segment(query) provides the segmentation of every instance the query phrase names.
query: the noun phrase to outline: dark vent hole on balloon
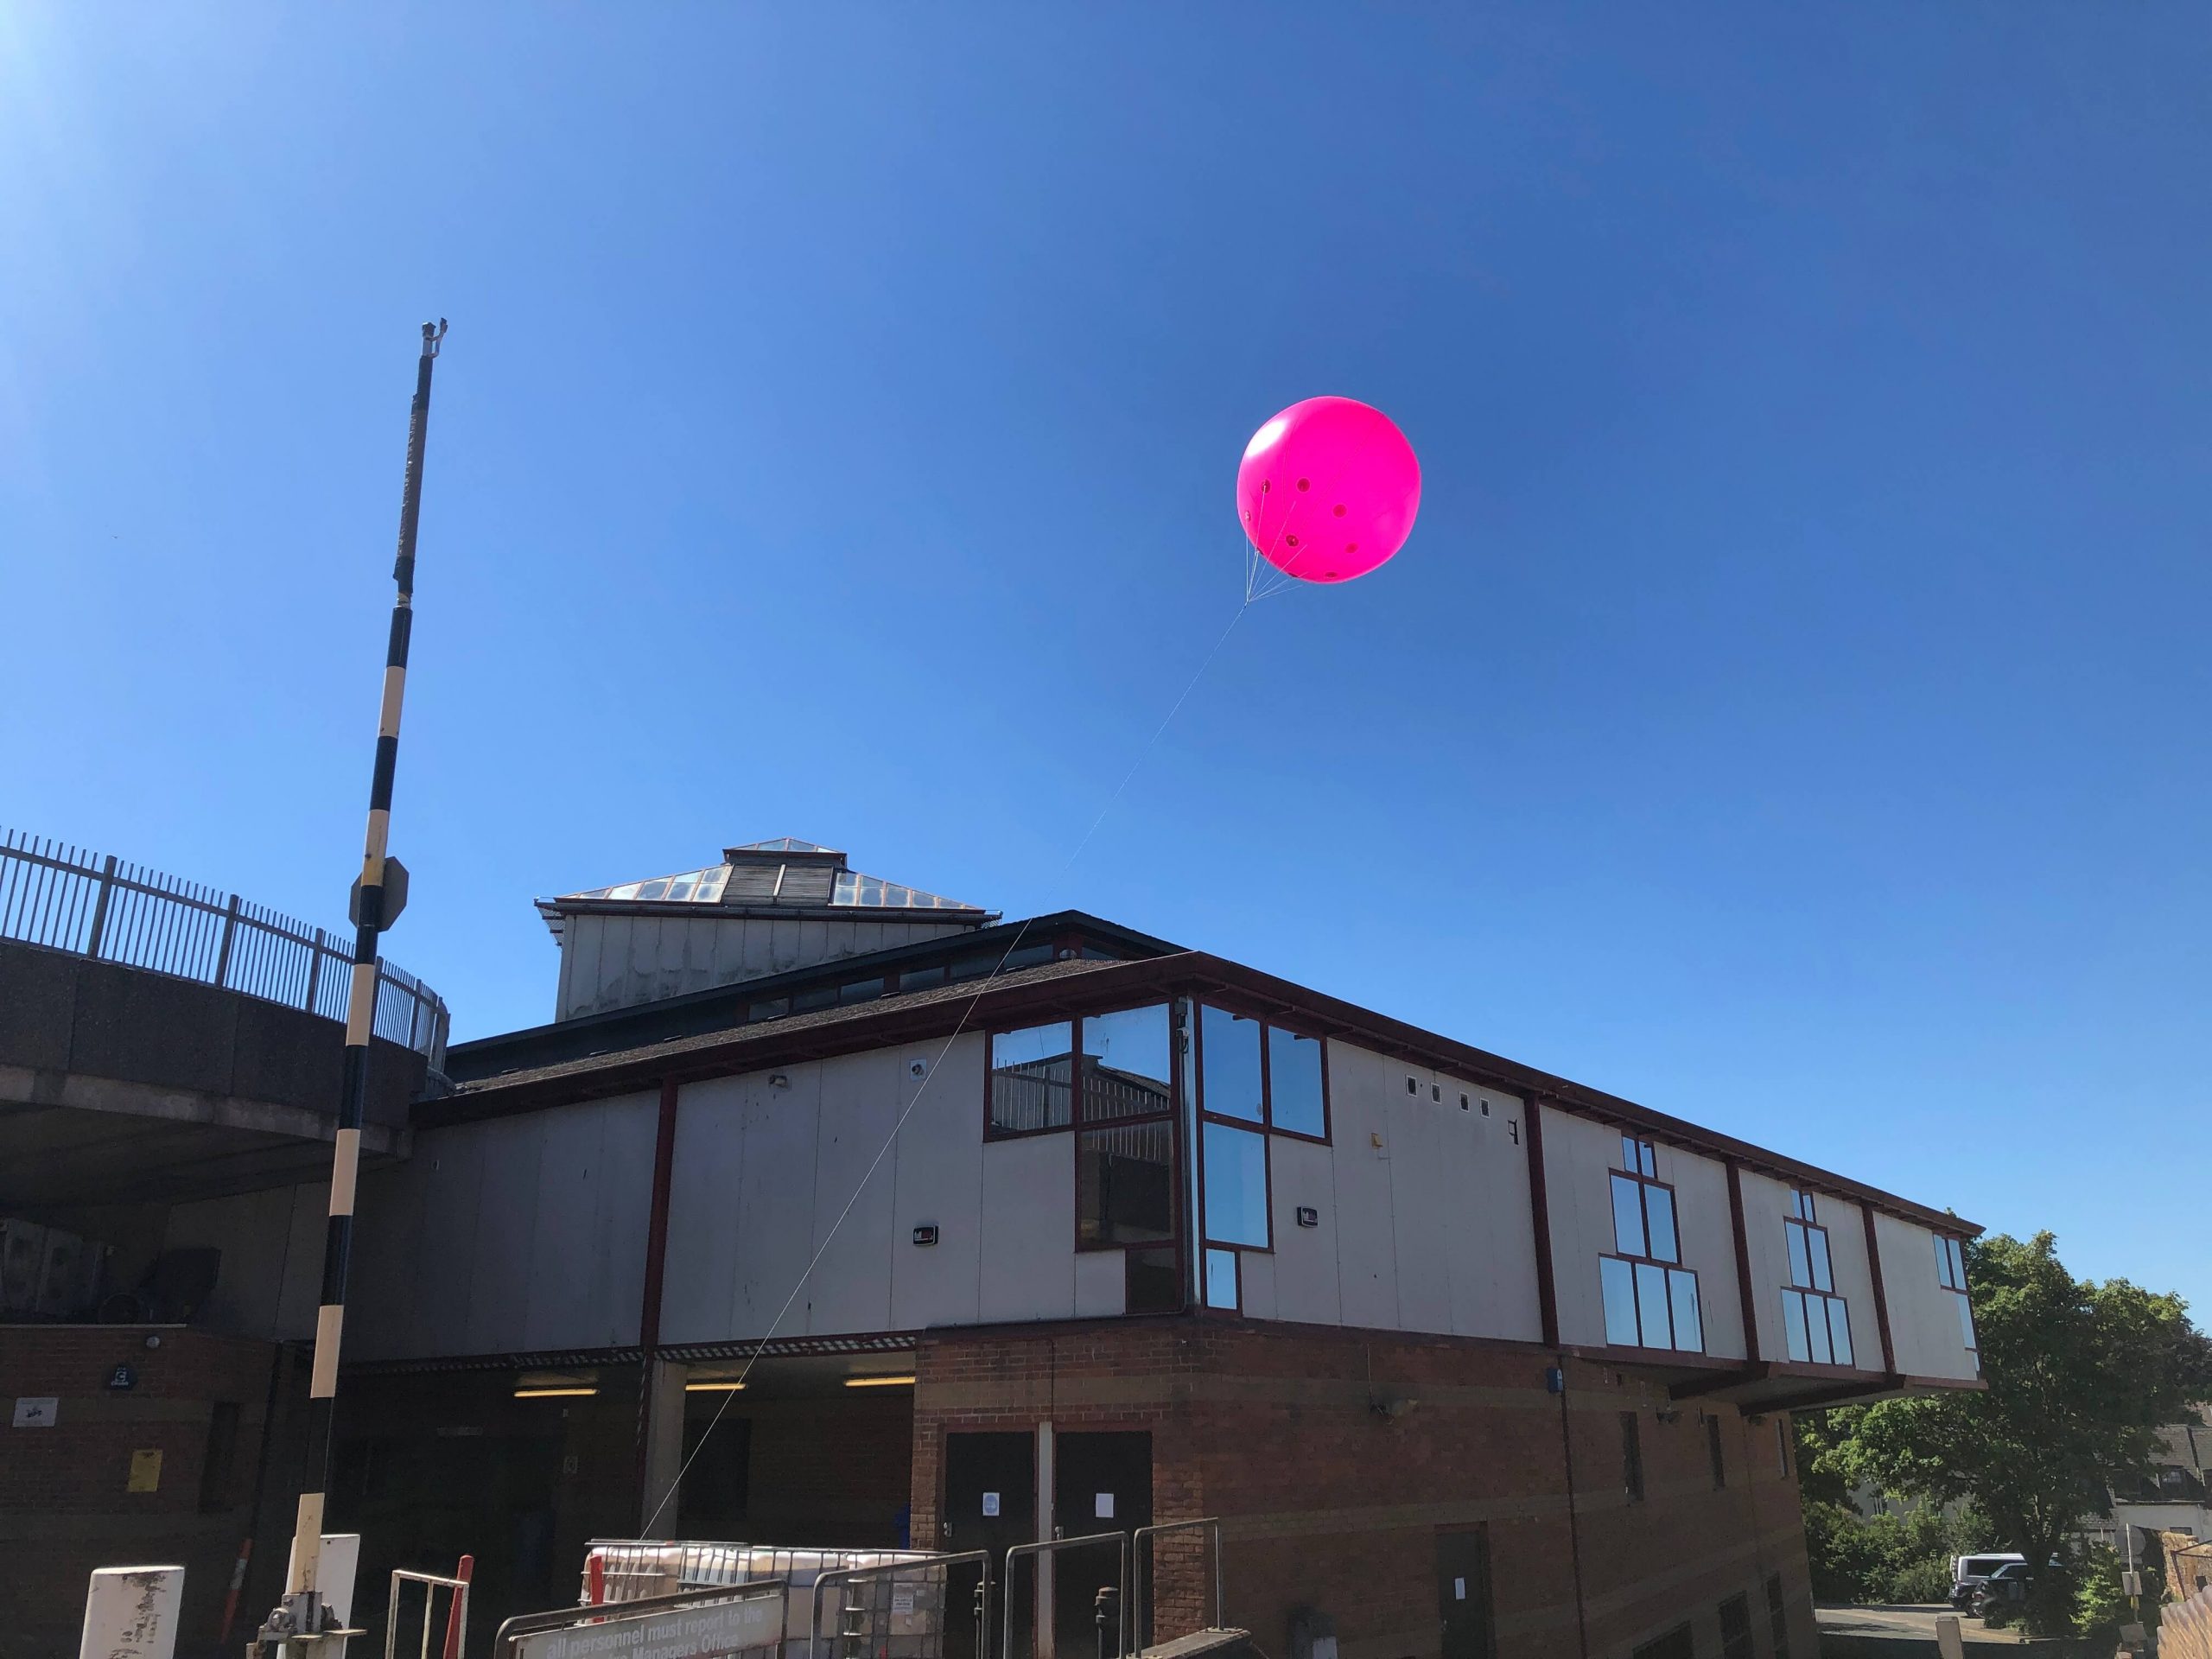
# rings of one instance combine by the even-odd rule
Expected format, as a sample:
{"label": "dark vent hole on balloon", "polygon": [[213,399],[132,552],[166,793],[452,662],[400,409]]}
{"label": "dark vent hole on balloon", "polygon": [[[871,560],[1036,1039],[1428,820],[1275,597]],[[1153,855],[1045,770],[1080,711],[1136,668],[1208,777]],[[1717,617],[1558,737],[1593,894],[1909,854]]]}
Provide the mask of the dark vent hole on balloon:
{"label": "dark vent hole on balloon", "polygon": [[1294,534],[1287,537],[1287,545],[1294,547],[1299,545],[1299,537]]}
{"label": "dark vent hole on balloon", "polygon": [[1357,550],[1357,543],[1347,543],[1344,550],[1347,554],[1356,554]]}
{"label": "dark vent hole on balloon", "polygon": [[1263,480],[1262,486],[1262,493],[1271,491],[1271,480]]}
{"label": "dark vent hole on balloon", "polygon": [[1346,509],[1343,504],[1334,505],[1333,515],[1340,518],[1345,516]]}
{"label": "dark vent hole on balloon", "polygon": [[1297,488],[1302,492],[1308,490],[1310,486],[1310,480],[1302,478],[1297,480]]}

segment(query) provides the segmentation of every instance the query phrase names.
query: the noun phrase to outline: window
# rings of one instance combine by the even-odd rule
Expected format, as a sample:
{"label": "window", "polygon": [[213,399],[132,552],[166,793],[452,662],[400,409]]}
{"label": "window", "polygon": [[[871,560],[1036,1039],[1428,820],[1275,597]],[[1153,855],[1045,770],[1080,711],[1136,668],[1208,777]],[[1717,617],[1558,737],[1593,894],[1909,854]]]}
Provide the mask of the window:
{"label": "window", "polygon": [[1071,1123],[1074,1039],[1072,1022],[1063,1021],[996,1033],[991,1039],[989,1084],[989,1129],[997,1134],[1020,1134],[1068,1128]]}
{"label": "window", "polygon": [[1673,1189],[1656,1179],[1656,1152],[1651,1143],[1624,1136],[1621,1144],[1624,1170],[1611,1173],[1610,1185],[1616,1254],[1599,1256],[1600,1287],[1609,1344],[1700,1352],[1704,1350],[1696,1274],[1680,1266],[1680,1244]]}
{"label": "window", "polygon": [[1706,1420],[1708,1453],[1713,1488],[1717,1491],[1726,1489],[1726,1477],[1724,1440],[1720,1420],[1715,1416],[1708,1416]]}
{"label": "window", "polygon": [[1171,1109],[1170,1030],[1165,1004],[1085,1017],[1081,1022],[1083,1099],[1080,1110],[1085,1123],[1139,1116],[1166,1117]]}
{"label": "window", "polygon": [[1773,1574],[1766,1580],[1766,1592],[1770,1618],[1773,1659],[1789,1659],[1789,1652],[1786,1605],[1780,1575]]}
{"label": "window", "polygon": [[1624,1489],[1630,1502],[1641,1501],[1644,1496],[1644,1478],[1640,1441],[1640,1427],[1638,1416],[1634,1412],[1623,1412],[1619,1416],[1621,1433]]}
{"label": "window", "polygon": [[1815,1194],[1796,1189],[1791,1194],[1791,1213],[1784,1223],[1790,1282],[1782,1294],[1786,1351],[1792,1361],[1851,1367],[1854,1363],[1847,1307],[1844,1299],[1834,1294],[1828,1230],[1817,1224]]}
{"label": "window", "polygon": [[1969,1352],[1977,1352],[1978,1346],[1973,1322],[1962,1243],[1955,1237],[1936,1236],[1934,1240],[1939,1283],[1946,1289],[1955,1292],[1963,1344]]}
{"label": "window", "polygon": [[1277,1130],[1322,1140],[1327,1133],[1323,1075],[1323,1046],[1319,1039],[1301,1036],[1281,1027],[1270,1026],[1268,1030],[1268,1094],[1270,1126]]}
{"label": "window", "polygon": [[1203,1128],[1204,1197],[1206,1240],[1212,1243],[1266,1249],[1270,1243],[1267,1198],[1268,1185],[1265,1137],[1256,1132],[1208,1121]]}
{"label": "window", "polygon": [[1722,1644],[1722,1659],[1754,1659],[1754,1647],[1748,1596],[1739,1593],[1724,1599],[1719,1605],[1719,1612]]}
{"label": "window", "polygon": [[1097,1247],[1172,1242],[1174,1237],[1173,1126],[1171,1119],[1164,1118],[1082,1129],[1077,1138],[1077,1243]]}
{"label": "window", "polygon": [[197,1508],[201,1515],[216,1513],[230,1506],[235,1484],[235,1465],[242,1409],[236,1402],[216,1402],[211,1406]]}
{"label": "window", "polygon": [[1265,1119],[1262,1055],[1262,1022],[1206,1005],[1201,1015],[1201,1084],[1204,1109],[1210,1114],[1260,1123]]}
{"label": "window", "polygon": [[1239,1306],[1238,1262],[1236,1251],[1209,1248],[1205,1255],[1205,1300],[1209,1307],[1234,1311]]}
{"label": "window", "polygon": [[1126,1311],[1132,1314],[1181,1312],[1183,1305],[1175,1249],[1129,1249],[1125,1255]]}

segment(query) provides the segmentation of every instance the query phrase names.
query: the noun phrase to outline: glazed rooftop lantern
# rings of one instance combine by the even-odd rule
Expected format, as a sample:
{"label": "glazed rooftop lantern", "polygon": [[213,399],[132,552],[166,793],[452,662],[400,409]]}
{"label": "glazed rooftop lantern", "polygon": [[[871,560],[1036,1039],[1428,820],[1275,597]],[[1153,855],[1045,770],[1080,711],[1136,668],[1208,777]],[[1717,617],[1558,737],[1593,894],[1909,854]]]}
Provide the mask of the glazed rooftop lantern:
{"label": "glazed rooftop lantern", "polygon": [[728,847],[717,864],[537,900],[537,906],[563,951],[556,1019],[573,1018],[976,929],[997,920],[995,912],[928,890],[852,870],[843,851],[787,836]]}

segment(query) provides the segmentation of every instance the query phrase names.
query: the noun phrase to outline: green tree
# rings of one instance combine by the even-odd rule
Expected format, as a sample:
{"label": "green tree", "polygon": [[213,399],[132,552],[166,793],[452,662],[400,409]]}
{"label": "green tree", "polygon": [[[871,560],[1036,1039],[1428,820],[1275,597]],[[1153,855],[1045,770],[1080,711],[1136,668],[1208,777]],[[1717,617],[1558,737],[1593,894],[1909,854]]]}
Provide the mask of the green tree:
{"label": "green tree", "polygon": [[1824,1462],[1886,1491],[1937,1505],[1968,1499],[1994,1529],[1988,1547],[2016,1548],[2039,1569],[2029,1624],[2040,1632],[2063,1633],[2074,1625],[2074,1574],[2050,1568],[2082,1516],[2105,1511],[2108,1484],[2147,1468],[2158,1429],[2183,1417],[2191,1403],[2212,1397],[2212,1342],[2191,1325],[2178,1296],[2150,1293],[2126,1281],[2077,1281],[2056,1256],[2054,1236],[2046,1231],[2026,1242],[1999,1235],[1967,1246],[1967,1262],[1986,1389],[1893,1401],[1832,1414]]}

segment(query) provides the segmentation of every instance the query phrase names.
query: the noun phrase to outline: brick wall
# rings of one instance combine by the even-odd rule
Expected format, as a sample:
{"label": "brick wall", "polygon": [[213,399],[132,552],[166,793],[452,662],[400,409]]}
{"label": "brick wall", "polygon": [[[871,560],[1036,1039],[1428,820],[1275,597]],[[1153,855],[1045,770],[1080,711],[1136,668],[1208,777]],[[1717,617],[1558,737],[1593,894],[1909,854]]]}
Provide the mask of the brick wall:
{"label": "brick wall", "polygon": [[[1344,1659],[1429,1659],[1441,1651],[1435,1563],[1438,1530],[1479,1526],[1488,1533],[1498,1652],[1507,1659],[1624,1659],[1637,1645],[1688,1621],[1700,1656],[1719,1656],[1719,1601],[1747,1594],[1759,1659],[1772,1659],[1764,1580],[1779,1572],[1790,1602],[1790,1659],[1815,1656],[1795,1484],[1777,1465],[1771,1420],[1751,1424],[1726,1405],[1710,1408],[1722,1432],[1727,1484],[1715,1490],[1704,1411],[1614,1369],[1568,1361],[1564,1399],[1546,1387],[1549,1357],[1523,1349],[1454,1340],[1222,1322],[1162,1320],[1059,1329],[932,1333],[918,1356],[912,1497],[918,1542],[936,1540],[948,1431],[1141,1429],[1152,1433],[1155,1519],[1222,1516],[1228,1618],[1252,1629],[1262,1649],[1287,1659],[1293,1610],[1310,1605],[1333,1621]],[[1163,1552],[1156,1608],[1159,1633],[1170,1636],[1211,1616],[1199,1562],[1190,1548]],[[1644,1498],[1631,1503],[1624,1486],[1619,1414],[1637,1413],[1646,1471]],[[1570,1445],[1576,1498],[1570,1530],[1567,1475]]]}
{"label": "brick wall", "polygon": [[[0,1431],[0,1659],[40,1659],[75,1649],[90,1571],[103,1565],[182,1565],[187,1568],[180,1652],[212,1645],[237,1551],[248,1527],[275,1351],[272,1344],[175,1328],[0,1325],[0,1400],[10,1411]],[[11,1426],[16,1400],[48,1396],[59,1401],[52,1427]],[[235,1410],[235,1432],[221,1466],[207,1469],[219,1404]],[[134,1454],[160,1453],[152,1491],[130,1491]],[[116,1366],[129,1365],[137,1381],[127,1391],[105,1386]]]}

